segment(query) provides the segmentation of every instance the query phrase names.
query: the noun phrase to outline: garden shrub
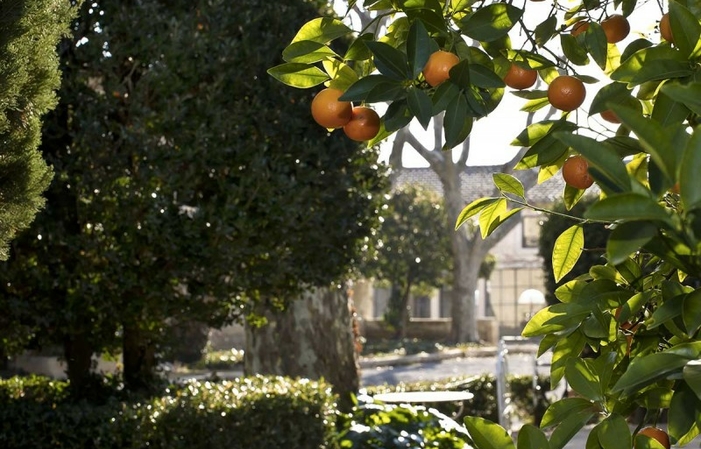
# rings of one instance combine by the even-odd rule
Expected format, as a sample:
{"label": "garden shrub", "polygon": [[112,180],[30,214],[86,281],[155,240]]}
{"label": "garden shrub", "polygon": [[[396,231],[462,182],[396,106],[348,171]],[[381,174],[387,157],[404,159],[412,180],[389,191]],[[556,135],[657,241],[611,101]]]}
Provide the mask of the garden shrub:
{"label": "garden shrub", "polygon": [[314,449],[335,447],[336,398],[327,383],[274,377],[255,376],[222,382],[190,382],[167,389],[161,397],[120,399],[116,396],[99,405],[71,401],[66,392],[68,384],[40,378],[15,378],[0,382],[0,447],[8,449],[19,448],[106,448],[219,449],[282,448]]}

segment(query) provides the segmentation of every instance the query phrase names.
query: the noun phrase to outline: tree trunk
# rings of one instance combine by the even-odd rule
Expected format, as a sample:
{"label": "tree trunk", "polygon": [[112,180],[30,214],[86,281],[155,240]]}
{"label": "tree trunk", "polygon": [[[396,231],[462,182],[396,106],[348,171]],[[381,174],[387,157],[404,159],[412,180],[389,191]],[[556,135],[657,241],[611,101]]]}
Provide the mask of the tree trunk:
{"label": "tree trunk", "polygon": [[143,392],[148,391],[153,387],[156,376],[155,370],[156,366],[155,348],[152,342],[144,336],[138,325],[128,324],[123,324],[123,353],[124,381],[126,389],[134,392],[139,391]]}
{"label": "tree trunk", "polygon": [[407,330],[408,325],[410,320],[409,307],[409,301],[412,284],[411,279],[407,279],[407,284],[404,290],[401,294],[400,306],[399,311],[399,326],[397,330],[397,337],[402,340],[406,338]]}
{"label": "tree trunk", "polygon": [[72,394],[80,397],[84,397],[89,389],[91,375],[93,350],[91,344],[83,333],[78,334],[66,335],[63,340],[64,354],[67,366],[66,373],[69,381]]}
{"label": "tree trunk", "polygon": [[246,326],[246,345],[244,361],[244,370],[246,375],[258,374],[308,378],[315,380],[322,378],[331,383],[335,392],[340,396],[339,406],[346,411],[352,406],[351,395],[356,394],[359,388],[359,367],[353,332],[352,300],[342,289],[319,288],[311,290],[290,304],[287,310],[280,312],[259,309],[259,313],[267,318],[268,324],[259,328]]}

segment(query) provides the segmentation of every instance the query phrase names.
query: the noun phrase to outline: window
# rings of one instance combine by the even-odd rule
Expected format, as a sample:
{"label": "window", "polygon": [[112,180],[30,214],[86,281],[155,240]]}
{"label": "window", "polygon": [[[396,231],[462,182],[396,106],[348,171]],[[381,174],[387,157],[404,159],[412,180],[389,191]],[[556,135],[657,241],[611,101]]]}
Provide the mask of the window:
{"label": "window", "polygon": [[527,248],[537,248],[538,246],[542,221],[540,214],[534,213],[522,215],[522,247]]}

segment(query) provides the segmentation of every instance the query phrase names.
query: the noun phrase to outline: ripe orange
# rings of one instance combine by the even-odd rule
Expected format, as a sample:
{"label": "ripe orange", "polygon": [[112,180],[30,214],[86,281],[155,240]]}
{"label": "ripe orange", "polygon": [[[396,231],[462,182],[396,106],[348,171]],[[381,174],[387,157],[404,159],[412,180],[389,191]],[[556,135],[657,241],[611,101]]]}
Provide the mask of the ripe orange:
{"label": "ripe orange", "polygon": [[603,111],[600,114],[601,118],[611,123],[616,124],[620,124],[621,122],[619,118],[617,116],[612,110],[608,109]]}
{"label": "ripe orange", "polygon": [[511,88],[520,90],[529,88],[533,86],[537,79],[537,71],[535,70],[524,68],[514,63],[512,63],[504,79],[505,84]]}
{"label": "ripe orange", "polygon": [[589,27],[589,22],[585,21],[586,20],[583,20],[576,22],[572,27],[570,34],[575,37],[580,34],[586,32],[586,31]]}
{"label": "ripe orange", "polygon": [[423,72],[424,77],[429,85],[433,87],[437,86],[445,81],[449,78],[449,72],[452,67],[459,63],[459,57],[451,52],[440,50],[431,54],[427,62],[424,67]]}
{"label": "ripe orange", "polygon": [[656,427],[649,426],[640,430],[638,434],[645,435],[649,437],[658,441],[661,445],[667,449],[671,448],[670,447],[670,442],[668,434],[663,430]]}
{"label": "ripe orange", "polygon": [[548,87],[547,94],[550,104],[556,108],[565,111],[571,111],[576,109],[583,104],[586,94],[586,90],[582,81],[574,77],[566,75],[562,75],[553,80]]}
{"label": "ripe orange", "polygon": [[380,119],[378,114],[374,110],[367,107],[358,106],[352,109],[352,118],[343,128],[346,135],[353,140],[358,141],[367,141],[373,138],[378,134],[380,127]]}
{"label": "ripe orange", "polygon": [[317,93],[312,101],[311,108],[311,112],[314,119],[318,124],[326,128],[339,128],[345,125],[351,120],[352,110],[352,103],[344,101],[338,101],[338,99],[343,93],[340,89],[326,88]]}
{"label": "ripe orange", "polygon": [[666,13],[661,17],[659,26],[660,30],[661,37],[665,40],[671,43],[674,42],[671,29],[669,13]]}
{"label": "ripe orange", "polygon": [[562,176],[566,184],[578,189],[586,189],[592,185],[594,181],[588,172],[588,163],[585,158],[579,155],[575,155],[568,158],[564,163],[562,169]]}
{"label": "ripe orange", "polygon": [[630,25],[627,19],[623,16],[619,14],[614,14],[601,22],[601,26],[603,29],[608,43],[616,43],[621,41],[627,37],[630,32]]}

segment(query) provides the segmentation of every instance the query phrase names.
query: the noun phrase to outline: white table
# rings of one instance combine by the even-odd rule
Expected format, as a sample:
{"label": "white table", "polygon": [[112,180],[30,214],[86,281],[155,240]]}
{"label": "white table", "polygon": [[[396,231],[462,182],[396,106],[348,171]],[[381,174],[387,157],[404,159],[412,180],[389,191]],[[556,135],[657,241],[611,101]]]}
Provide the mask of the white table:
{"label": "white table", "polygon": [[473,398],[474,394],[467,391],[412,391],[408,392],[392,392],[375,394],[372,399],[388,403],[413,404],[445,402],[460,402],[460,407],[454,416],[459,416],[462,412],[464,405],[463,401],[469,400]]}

